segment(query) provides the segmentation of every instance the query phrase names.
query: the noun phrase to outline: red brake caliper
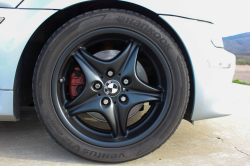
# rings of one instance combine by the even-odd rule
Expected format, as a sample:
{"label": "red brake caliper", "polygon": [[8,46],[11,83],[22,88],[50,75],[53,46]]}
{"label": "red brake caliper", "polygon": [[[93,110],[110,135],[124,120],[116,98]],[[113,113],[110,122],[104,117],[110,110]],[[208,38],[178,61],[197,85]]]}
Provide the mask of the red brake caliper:
{"label": "red brake caliper", "polygon": [[80,93],[83,91],[85,84],[85,79],[83,74],[79,67],[78,66],[74,68],[74,72],[71,74],[70,79],[69,87],[70,91],[70,98],[73,99]]}

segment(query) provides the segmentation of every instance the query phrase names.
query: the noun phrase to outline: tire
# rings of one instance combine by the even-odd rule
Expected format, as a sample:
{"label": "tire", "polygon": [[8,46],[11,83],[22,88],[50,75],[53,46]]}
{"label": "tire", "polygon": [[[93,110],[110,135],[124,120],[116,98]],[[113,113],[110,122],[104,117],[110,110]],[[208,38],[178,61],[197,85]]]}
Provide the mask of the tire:
{"label": "tire", "polygon": [[[177,45],[167,32],[153,21],[141,15],[130,11],[111,9],[104,9],[86,13],[76,17],[65,24],[54,33],[45,45],[37,61],[33,78],[33,97],[38,116],[46,130],[57,143],[70,152],[78,156],[91,160],[102,162],[123,162],[139,158],[150,153],[161,146],[174,132],[182,120],[187,106],[189,95],[189,77],[183,56]],[[98,59],[97,55],[104,54],[108,52],[116,53],[116,55],[108,60]],[[81,86],[80,91],[76,90],[72,83],[76,78],[84,80],[76,86]],[[142,65],[143,69],[138,69],[138,62]],[[79,71],[78,76],[74,75],[75,70]],[[135,115],[131,114],[132,109],[136,110]],[[138,72],[142,72],[145,76],[139,76]],[[93,121],[97,126],[89,124]],[[102,122],[102,118],[107,122]],[[139,111],[136,106],[140,107]]]}

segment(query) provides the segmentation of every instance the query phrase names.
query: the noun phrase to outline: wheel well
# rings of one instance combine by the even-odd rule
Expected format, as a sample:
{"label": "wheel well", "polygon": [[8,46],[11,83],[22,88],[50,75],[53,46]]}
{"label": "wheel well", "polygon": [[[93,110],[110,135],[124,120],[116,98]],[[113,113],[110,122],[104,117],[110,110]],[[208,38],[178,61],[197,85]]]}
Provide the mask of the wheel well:
{"label": "wheel well", "polygon": [[190,60],[187,52],[184,45],[181,40],[172,28],[163,20],[155,13],[145,8],[131,3],[118,1],[111,1],[107,0],[105,1],[90,1],[77,4],[71,6],[57,12],[46,20],[33,34],[26,45],[24,50],[19,61],[15,78],[14,87],[14,110],[15,114],[19,119],[20,111],[20,107],[27,105],[33,105],[32,88],[32,80],[34,68],[38,57],[43,47],[52,34],[60,27],[65,23],[71,19],[83,13],[93,10],[101,9],[106,8],[115,8],[128,10],[136,12],[145,16],[153,20],[163,27],[174,39],[180,48],[184,56],[187,65],[190,78],[190,95],[188,107],[186,112],[184,118],[191,121],[191,119],[194,103],[194,81],[192,68]]}

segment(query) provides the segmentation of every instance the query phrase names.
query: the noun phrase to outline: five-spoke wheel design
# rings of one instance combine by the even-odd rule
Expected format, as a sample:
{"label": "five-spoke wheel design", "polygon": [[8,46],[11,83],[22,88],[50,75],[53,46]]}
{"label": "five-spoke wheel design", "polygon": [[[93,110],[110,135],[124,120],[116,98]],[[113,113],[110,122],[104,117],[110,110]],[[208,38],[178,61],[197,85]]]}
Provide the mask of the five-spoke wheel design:
{"label": "five-spoke wheel design", "polygon": [[56,142],[69,151],[77,155],[94,161],[111,162],[123,162],[138,158],[150,153],[161,146],[174,132],[180,123],[185,113],[189,97],[189,79],[185,61],[179,48],[167,32],[153,21],[134,12],[112,9],[104,9],[86,13],[76,17],[65,24],[54,33],[45,45],[37,61],[33,79],[33,93],[35,106],[39,117],[48,132]]}
{"label": "five-spoke wheel design", "polygon": [[[101,40],[96,40],[97,37],[88,38],[86,42],[78,44],[70,53],[70,55],[63,55],[64,59],[59,60],[53,79],[57,81],[52,92],[55,96],[54,100],[59,101],[58,105],[61,111],[58,111],[59,114],[63,114],[66,125],[71,131],[78,131],[83,137],[87,137],[93,140],[112,142],[123,142],[132,138],[137,137],[147,131],[156,119],[160,114],[164,102],[165,104],[167,86],[162,83],[170,85],[171,82],[167,83],[165,73],[153,73],[162,69],[161,63],[156,54],[161,54],[151,48],[157,49],[153,44],[141,36],[142,42],[135,37],[133,32],[123,30],[126,34],[122,34],[112,33],[103,35]],[[72,66],[80,72],[84,83],[81,84],[76,96],[70,98],[67,96],[68,90],[71,88],[68,82],[72,82],[70,73]],[[97,119],[101,123],[108,122],[110,130],[101,130],[101,128],[91,126],[79,117],[85,113],[91,115],[91,117]],[[144,109],[146,102],[149,108],[137,119],[134,118],[132,125],[128,125],[128,119],[136,113],[140,114]],[[121,29],[112,29],[119,32]],[[59,81],[64,78],[66,81]],[[101,49],[96,49],[101,45]]]}
{"label": "five-spoke wheel design", "polygon": [[[85,75],[86,81],[86,85],[85,89],[81,92],[79,96],[71,101],[67,101],[64,106],[68,113],[70,117],[72,117],[85,112],[97,112],[103,115],[106,119],[111,127],[114,137],[124,136],[124,137],[128,134],[127,125],[127,118],[130,111],[135,105],[146,102],[155,101],[161,101],[161,97],[162,89],[148,85],[144,83],[138,78],[135,70],[136,66],[136,61],[137,57],[140,47],[140,45],[131,41],[126,48],[117,58],[113,59],[108,62],[96,59],[81,48],[78,49],[73,55],[74,58],[78,63]],[[100,76],[105,76],[107,72],[107,77],[112,77],[113,80],[102,79]],[[127,88],[130,90],[127,92],[121,93],[121,88]],[[98,93],[102,94],[99,97]],[[105,94],[102,92],[104,90]]]}

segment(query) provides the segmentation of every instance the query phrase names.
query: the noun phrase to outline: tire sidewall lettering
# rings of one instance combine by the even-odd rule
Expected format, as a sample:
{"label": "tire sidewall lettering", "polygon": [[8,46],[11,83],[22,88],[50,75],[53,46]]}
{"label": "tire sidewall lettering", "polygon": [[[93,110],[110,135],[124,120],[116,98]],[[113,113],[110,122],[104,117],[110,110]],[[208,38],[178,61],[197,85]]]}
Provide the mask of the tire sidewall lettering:
{"label": "tire sidewall lettering", "polygon": [[[159,133],[154,135],[150,135],[147,139],[142,140],[134,145],[126,147],[119,148],[119,150],[113,149],[109,151],[103,150],[106,148],[96,147],[80,140],[74,136],[62,125],[57,115],[54,110],[52,102],[48,102],[49,92],[43,90],[49,83],[49,78],[46,78],[48,73],[52,73],[50,69],[46,69],[46,64],[41,71],[43,72],[42,77],[45,80],[39,80],[39,86],[38,90],[42,91],[44,93],[38,94],[40,102],[39,101],[40,106],[45,103],[49,104],[50,106],[44,113],[39,114],[43,116],[45,125],[50,132],[53,129],[55,133],[51,132],[49,133],[56,138],[63,147],[83,157],[90,158],[94,160],[105,161],[111,161],[107,159],[112,159],[115,161],[124,161],[134,159],[149,153],[156,148],[155,147],[150,146],[154,144],[158,146],[165,140],[156,143],[154,137],[170,137],[172,131],[168,131],[164,130],[164,133],[160,132]],[[162,51],[164,48],[164,53],[168,53],[170,50],[174,50],[169,53],[175,55],[177,51],[175,51],[172,43],[168,36],[148,23],[148,21],[138,17],[127,14],[123,14],[122,12],[117,12],[115,16],[109,13],[105,14],[103,11],[105,17],[93,17],[95,21],[99,19],[100,24],[98,26],[97,22],[94,22],[91,30],[87,31],[86,29],[91,26],[85,23],[86,27],[84,28],[86,33],[93,30],[100,28],[105,28],[109,24],[111,24],[122,27],[125,25],[127,29],[130,27],[135,29],[141,30],[141,32],[146,34],[151,37],[154,42],[161,46]],[[48,48],[49,56],[50,54],[52,58],[54,54],[53,50],[58,49],[58,47],[61,47],[59,39],[63,39],[65,37],[63,35],[67,36],[68,34],[63,33],[57,37],[52,40]],[[43,62],[49,62],[49,57],[44,57]],[[90,19],[82,18],[77,21],[82,22],[85,20],[92,20]],[[173,116],[173,120],[177,118],[179,115]],[[167,127],[171,125],[170,122],[165,126]],[[76,31],[80,32],[80,26]],[[54,57],[53,60],[60,59]],[[106,21],[108,23],[103,23],[102,21]],[[181,106],[177,106],[177,107],[181,108]],[[174,58],[171,59],[174,61]],[[154,133],[157,133],[155,130]],[[163,123],[167,123],[166,121]]]}
{"label": "tire sidewall lettering", "polygon": [[161,33],[157,32],[157,30],[156,30],[152,27],[151,27],[148,25],[144,23],[142,23],[138,20],[133,19],[128,17],[119,15],[118,17],[113,20],[115,20],[120,23],[126,24],[130,24],[131,25],[139,28],[145,31],[159,41],[160,44],[165,48],[166,48],[167,53],[171,48],[172,50],[172,47],[168,44],[167,40],[162,37]]}

